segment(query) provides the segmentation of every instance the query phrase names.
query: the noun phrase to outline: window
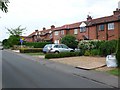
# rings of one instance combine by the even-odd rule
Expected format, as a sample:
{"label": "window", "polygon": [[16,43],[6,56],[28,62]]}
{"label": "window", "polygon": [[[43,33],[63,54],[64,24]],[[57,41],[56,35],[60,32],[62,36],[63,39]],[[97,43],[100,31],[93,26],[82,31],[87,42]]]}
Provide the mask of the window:
{"label": "window", "polygon": [[74,34],[78,34],[78,29],[74,29]]}
{"label": "window", "polygon": [[52,34],[50,34],[50,40],[52,38]]}
{"label": "window", "polygon": [[108,30],[114,30],[114,23],[109,23],[108,26]]}
{"label": "window", "polygon": [[59,44],[59,40],[55,40],[54,42],[55,44]]}
{"label": "window", "polygon": [[86,27],[80,27],[80,32],[85,32],[86,31]]}
{"label": "window", "polygon": [[60,33],[57,31],[55,31],[55,35],[58,35]]}
{"label": "window", "polygon": [[64,35],[64,30],[62,30],[61,33],[61,35]]}
{"label": "window", "polygon": [[104,29],[104,25],[99,25],[98,30],[103,31]]}

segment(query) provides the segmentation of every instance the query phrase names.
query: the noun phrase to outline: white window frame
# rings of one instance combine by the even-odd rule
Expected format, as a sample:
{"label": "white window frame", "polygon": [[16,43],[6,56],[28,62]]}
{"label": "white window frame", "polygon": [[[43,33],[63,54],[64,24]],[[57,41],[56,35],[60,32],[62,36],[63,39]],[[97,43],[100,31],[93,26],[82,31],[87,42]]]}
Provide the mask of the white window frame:
{"label": "white window frame", "polygon": [[83,33],[81,32],[86,32],[86,27],[80,27],[80,32]]}
{"label": "white window frame", "polygon": [[115,23],[108,23],[108,30],[114,30],[114,26],[115,28],[114,24]]}
{"label": "white window frame", "polygon": [[56,31],[54,32],[55,36],[59,35],[59,31]]}
{"label": "white window frame", "polygon": [[104,31],[105,27],[105,26],[106,25],[102,24],[100,25],[99,26],[99,31]]}
{"label": "white window frame", "polygon": [[61,33],[61,35],[64,35],[64,30],[62,30]]}
{"label": "white window frame", "polygon": [[74,29],[74,34],[78,34],[78,29]]}

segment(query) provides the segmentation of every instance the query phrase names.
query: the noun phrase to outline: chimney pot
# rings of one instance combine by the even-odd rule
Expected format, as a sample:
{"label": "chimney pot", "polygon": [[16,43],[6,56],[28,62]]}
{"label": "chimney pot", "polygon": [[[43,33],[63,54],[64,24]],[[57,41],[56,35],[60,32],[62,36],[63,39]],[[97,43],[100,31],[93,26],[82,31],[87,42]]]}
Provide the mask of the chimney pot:
{"label": "chimney pot", "polygon": [[89,15],[87,15],[87,21],[91,21],[92,19],[93,18]]}
{"label": "chimney pot", "polygon": [[43,30],[46,30],[45,26],[44,28],[43,26]]}
{"label": "chimney pot", "polygon": [[54,29],[56,27],[53,25],[52,24],[51,29]]}

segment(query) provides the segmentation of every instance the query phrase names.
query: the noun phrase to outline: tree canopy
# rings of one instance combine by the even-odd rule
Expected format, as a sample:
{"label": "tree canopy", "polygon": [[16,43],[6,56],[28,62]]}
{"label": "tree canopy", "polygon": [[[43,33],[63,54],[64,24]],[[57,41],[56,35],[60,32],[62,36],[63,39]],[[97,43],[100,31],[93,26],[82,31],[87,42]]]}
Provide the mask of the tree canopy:
{"label": "tree canopy", "polygon": [[9,0],[0,0],[0,8],[3,12],[7,13],[8,11],[8,6]]}
{"label": "tree canopy", "polygon": [[9,36],[13,35],[11,36],[21,36],[24,30],[26,30],[26,28],[21,28],[21,25],[19,26],[18,27],[13,29],[13,28],[8,29],[10,28],[5,28],[7,29],[9,34],[11,35]]}
{"label": "tree canopy", "polygon": [[66,35],[66,36],[62,38],[61,43],[62,43],[68,46],[69,47],[74,49],[77,48],[78,42],[76,41],[76,37],[75,37],[71,35]]}

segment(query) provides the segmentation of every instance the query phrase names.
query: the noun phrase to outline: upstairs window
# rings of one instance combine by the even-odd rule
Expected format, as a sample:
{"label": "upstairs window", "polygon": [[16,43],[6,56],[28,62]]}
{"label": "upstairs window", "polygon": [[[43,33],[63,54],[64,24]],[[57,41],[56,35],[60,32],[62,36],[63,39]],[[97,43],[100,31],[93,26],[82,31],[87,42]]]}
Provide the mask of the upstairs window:
{"label": "upstairs window", "polygon": [[61,35],[64,35],[64,30],[62,30],[61,33]]}
{"label": "upstairs window", "polygon": [[74,29],[74,34],[78,34],[78,29]]}
{"label": "upstairs window", "polygon": [[86,27],[80,27],[80,32],[86,32]]}
{"label": "upstairs window", "polygon": [[104,31],[104,25],[99,25],[98,29],[100,30],[98,31]]}
{"label": "upstairs window", "polygon": [[114,30],[114,23],[108,23],[108,30]]}
{"label": "upstairs window", "polygon": [[56,37],[59,33],[58,31],[55,31],[55,32]]}

